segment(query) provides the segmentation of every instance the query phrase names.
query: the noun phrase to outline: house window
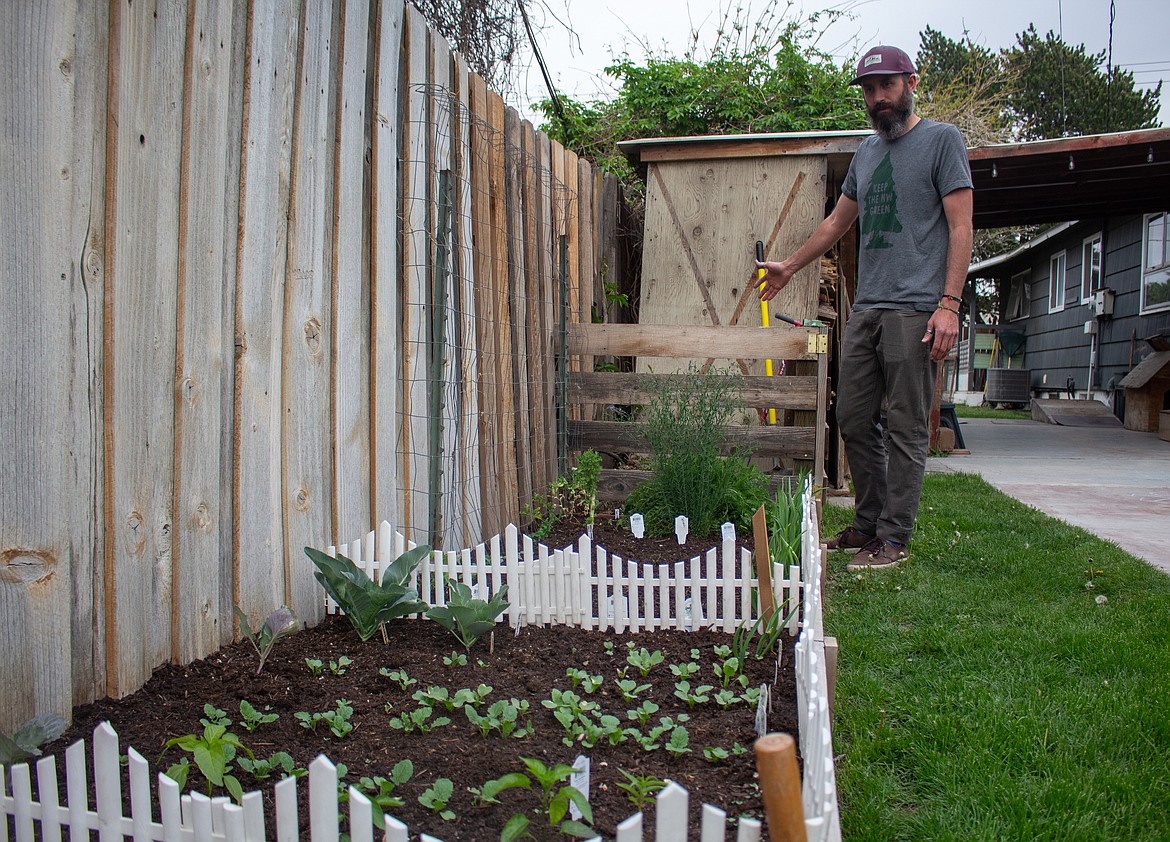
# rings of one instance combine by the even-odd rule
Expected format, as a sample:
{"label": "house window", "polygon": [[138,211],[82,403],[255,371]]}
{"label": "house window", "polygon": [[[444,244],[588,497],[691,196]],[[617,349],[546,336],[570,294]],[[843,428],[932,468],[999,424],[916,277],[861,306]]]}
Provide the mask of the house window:
{"label": "house window", "polygon": [[1143,263],[1141,313],[1170,309],[1170,211],[1146,215],[1143,240]]}
{"label": "house window", "polygon": [[1013,321],[1025,318],[1029,315],[1029,272],[1025,271],[1012,276],[1009,286],[1007,306],[1004,317],[1008,321]]}
{"label": "house window", "polygon": [[1093,292],[1101,288],[1103,267],[1102,262],[1102,235],[1098,233],[1086,238],[1083,242],[1082,252],[1081,287],[1081,303],[1091,303]]}
{"label": "house window", "polygon": [[1058,312],[1064,310],[1066,283],[1065,275],[1066,263],[1066,252],[1062,251],[1052,256],[1050,263],[1049,288],[1049,313]]}

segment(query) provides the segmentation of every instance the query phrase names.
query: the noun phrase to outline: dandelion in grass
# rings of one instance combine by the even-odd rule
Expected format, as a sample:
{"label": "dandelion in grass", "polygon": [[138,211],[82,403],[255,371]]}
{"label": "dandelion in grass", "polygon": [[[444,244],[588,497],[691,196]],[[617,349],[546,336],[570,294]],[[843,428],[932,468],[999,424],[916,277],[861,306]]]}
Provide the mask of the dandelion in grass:
{"label": "dandelion in grass", "polygon": [[1103,594],[1096,595],[1095,601],[1097,605],[1103,605],[1108,602],[1108,598]]}

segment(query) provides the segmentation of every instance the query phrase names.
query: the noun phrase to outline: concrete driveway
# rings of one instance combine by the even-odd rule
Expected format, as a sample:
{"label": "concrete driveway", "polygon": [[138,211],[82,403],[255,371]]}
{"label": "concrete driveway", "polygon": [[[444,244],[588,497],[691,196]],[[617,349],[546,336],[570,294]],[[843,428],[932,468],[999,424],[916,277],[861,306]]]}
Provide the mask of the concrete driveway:
{"label": "concrete driveway", "polygon": [[962,472],[978,474],[1002,492],[1049,515],[1081,527],[1170,573],[1170,442],[1161,441],[1155,433],[1140,433],[1118,428],[1061,426],[1027,420],[960,419],[960,430],[969,453],[928,459],[927,472]]}

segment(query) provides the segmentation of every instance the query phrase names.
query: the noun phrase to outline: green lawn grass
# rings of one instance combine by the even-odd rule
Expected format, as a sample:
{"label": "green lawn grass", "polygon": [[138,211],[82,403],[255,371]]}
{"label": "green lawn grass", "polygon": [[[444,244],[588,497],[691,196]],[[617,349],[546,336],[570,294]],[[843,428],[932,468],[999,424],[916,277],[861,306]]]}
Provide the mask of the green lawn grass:
{"label": "green lawn grass", "polygon": [[984,418],[1007,419],[1031,419],[1031,410],[994,409],[987,406],[971,406],[963,404],[955,404],[955,415],[960,418]]}
{"label": "green lawn grass", "polygon": [[[830,553],[825,625],[840,645],[834,728],[837,776],[845,840],[1170,840],[1170,578],[1119,548],[1009,498],[973,474],[927,475],[909,563],[895,570],[848,574],[845,553]],[[824,537],[851,523],[852,509],[824,506]]]}

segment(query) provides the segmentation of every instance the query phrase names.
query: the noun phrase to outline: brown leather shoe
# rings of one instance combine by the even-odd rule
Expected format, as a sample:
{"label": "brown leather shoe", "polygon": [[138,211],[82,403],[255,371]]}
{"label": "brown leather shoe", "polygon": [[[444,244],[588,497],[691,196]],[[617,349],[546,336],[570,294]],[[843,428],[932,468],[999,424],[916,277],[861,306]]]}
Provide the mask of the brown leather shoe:
{"label": "brown leather shoe", "polygon": [[881,539],[874,539],[874,547],[868,547],[863,551],[858,553],[848,565],[846,569],[851,572],[864,570],[892,568],[909,559],[909,554],[905,545],[896,545]]}
{"label": "brown leather shoe", "polygon": [[827,541],[826,546],[830,551],[839,550],[850,552],[857,552],[875,540],[875,536],[864,533],[851,526],[849,526]]}

